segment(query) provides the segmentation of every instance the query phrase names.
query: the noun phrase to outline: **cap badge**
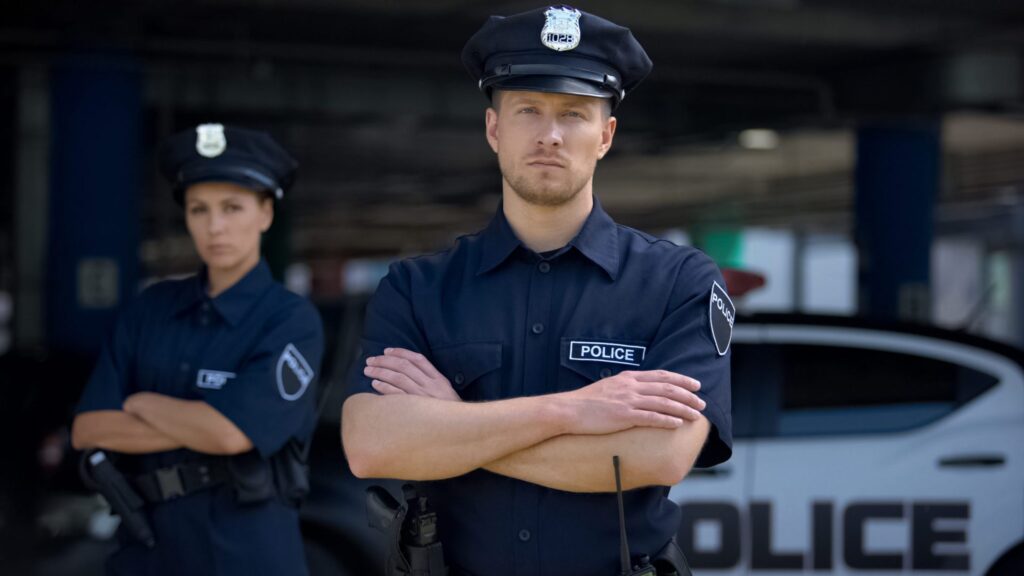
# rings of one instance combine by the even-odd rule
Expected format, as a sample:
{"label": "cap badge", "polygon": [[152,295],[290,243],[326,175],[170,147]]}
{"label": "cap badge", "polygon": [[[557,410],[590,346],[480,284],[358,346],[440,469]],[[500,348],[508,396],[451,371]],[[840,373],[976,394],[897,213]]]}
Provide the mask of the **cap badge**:
{"label": "cap badge", "polygon": [[556,51],[568,51],[577,47],[581,39],[581,32],[579,22],[582,13],[574,8],[567,6],[552,6],[545,11],[546,20],[541,32],[541,41],[547,47]]}
{"label": "cap badge", "polygon": [[202,156],[209,158],[213,158],[219,156],[225,151],[227,144],[223,125],[218,123],[210,123],[197,126],[196,151]]}

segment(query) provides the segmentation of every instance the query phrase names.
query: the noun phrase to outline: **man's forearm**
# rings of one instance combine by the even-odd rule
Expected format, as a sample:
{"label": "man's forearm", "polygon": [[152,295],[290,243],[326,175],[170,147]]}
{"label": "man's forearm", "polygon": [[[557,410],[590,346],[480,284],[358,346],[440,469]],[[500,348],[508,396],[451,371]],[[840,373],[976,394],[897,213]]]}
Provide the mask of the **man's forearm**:
{"label": "man's forearm", "polygon": [[181,448],[183,444],[154,428],[134,415],[118,410],[101,410],[81,413],[75,417],[72,427],[72,443],[75,448],[80,450],[100,448],[117,452],[133,454],[142,454],[166,451]]}
{"label": "man's forearm", "polygon": [[410,480],[431,480],[455,477],[479,468],[485,464],[549,439],[566,431],[558,403],[538,397],[525,397],[485,403],[464,403],[410,395],[376,395],[364,393],[352,396],[344,403],[342,421],[342,440],[351,469],[358,477],[383,477]]}
{"label": "man's forearm", "polygon": [[706,440],[710,425],[706,419],[702,418],[674,430],[639,427],[607,435],[563,435],[506,456],[483,467],[491,472],[556,489],[571,492],[614,492],[615,488],[612,455],[620,455],[622,484],[624,490],[651,485],[673,485],[682,479],[690,470]]}

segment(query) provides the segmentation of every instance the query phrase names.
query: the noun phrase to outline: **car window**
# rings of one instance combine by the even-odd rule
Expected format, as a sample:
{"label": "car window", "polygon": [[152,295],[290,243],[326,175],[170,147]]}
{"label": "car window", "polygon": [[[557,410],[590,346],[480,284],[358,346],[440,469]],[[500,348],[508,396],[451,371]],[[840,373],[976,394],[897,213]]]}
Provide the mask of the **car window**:
{"label": "car window", "polygon": [[908,430],[933,422],[954,411],[997,383],[997,377],[953,363],[926,357],[887,351],[843,347],[783,344],[774,346],[780,384],[775,435],[787,436],[880,433]]}
{"label": "car window", "polygon": [[770,431],[770,422],[774,421],[773,415],[764,410],[765,401],[778,387],[778,367],[780,356],[777,346],[748,343],[732,343],[731,372],[733,419],[733,437],[739,439],[757,437]]}

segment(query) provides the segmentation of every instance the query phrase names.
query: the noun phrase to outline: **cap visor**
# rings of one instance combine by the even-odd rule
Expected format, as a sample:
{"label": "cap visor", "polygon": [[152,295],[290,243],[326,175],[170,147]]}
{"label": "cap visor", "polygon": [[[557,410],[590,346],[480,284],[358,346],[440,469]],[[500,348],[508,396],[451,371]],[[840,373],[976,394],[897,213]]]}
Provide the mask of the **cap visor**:
{"label": "cap visor", "polygon": [[175,198],[179,203],[183,203],[185,189],[194,184],[202,182],[228,182],[240,185],[259,193],[271,193],[279,187],[272,177],[247,167],[235,165],[206,165],[199,167],[186,168],[179,183],[174,192]]}
{"label": "cap visor", "polygon": [[492,89],[523,91],[532,91],[604,98],[613,98],[616,94],[611,90],[583,80],[561,76],[520,76],[504,78],[487,86]]}

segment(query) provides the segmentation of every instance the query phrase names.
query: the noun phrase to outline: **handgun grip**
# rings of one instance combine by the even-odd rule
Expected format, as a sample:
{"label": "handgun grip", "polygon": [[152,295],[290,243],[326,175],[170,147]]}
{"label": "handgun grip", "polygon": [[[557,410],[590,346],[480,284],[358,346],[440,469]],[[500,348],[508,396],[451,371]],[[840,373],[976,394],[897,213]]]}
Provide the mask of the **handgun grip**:
{"label": "handgun grip", "polygon": [[400,523],[404,519],[405,509],[387,490],[380,486],[372,486],[366,489],[366,508],[369,526],[386,533],[390,531],[396,522]]}

